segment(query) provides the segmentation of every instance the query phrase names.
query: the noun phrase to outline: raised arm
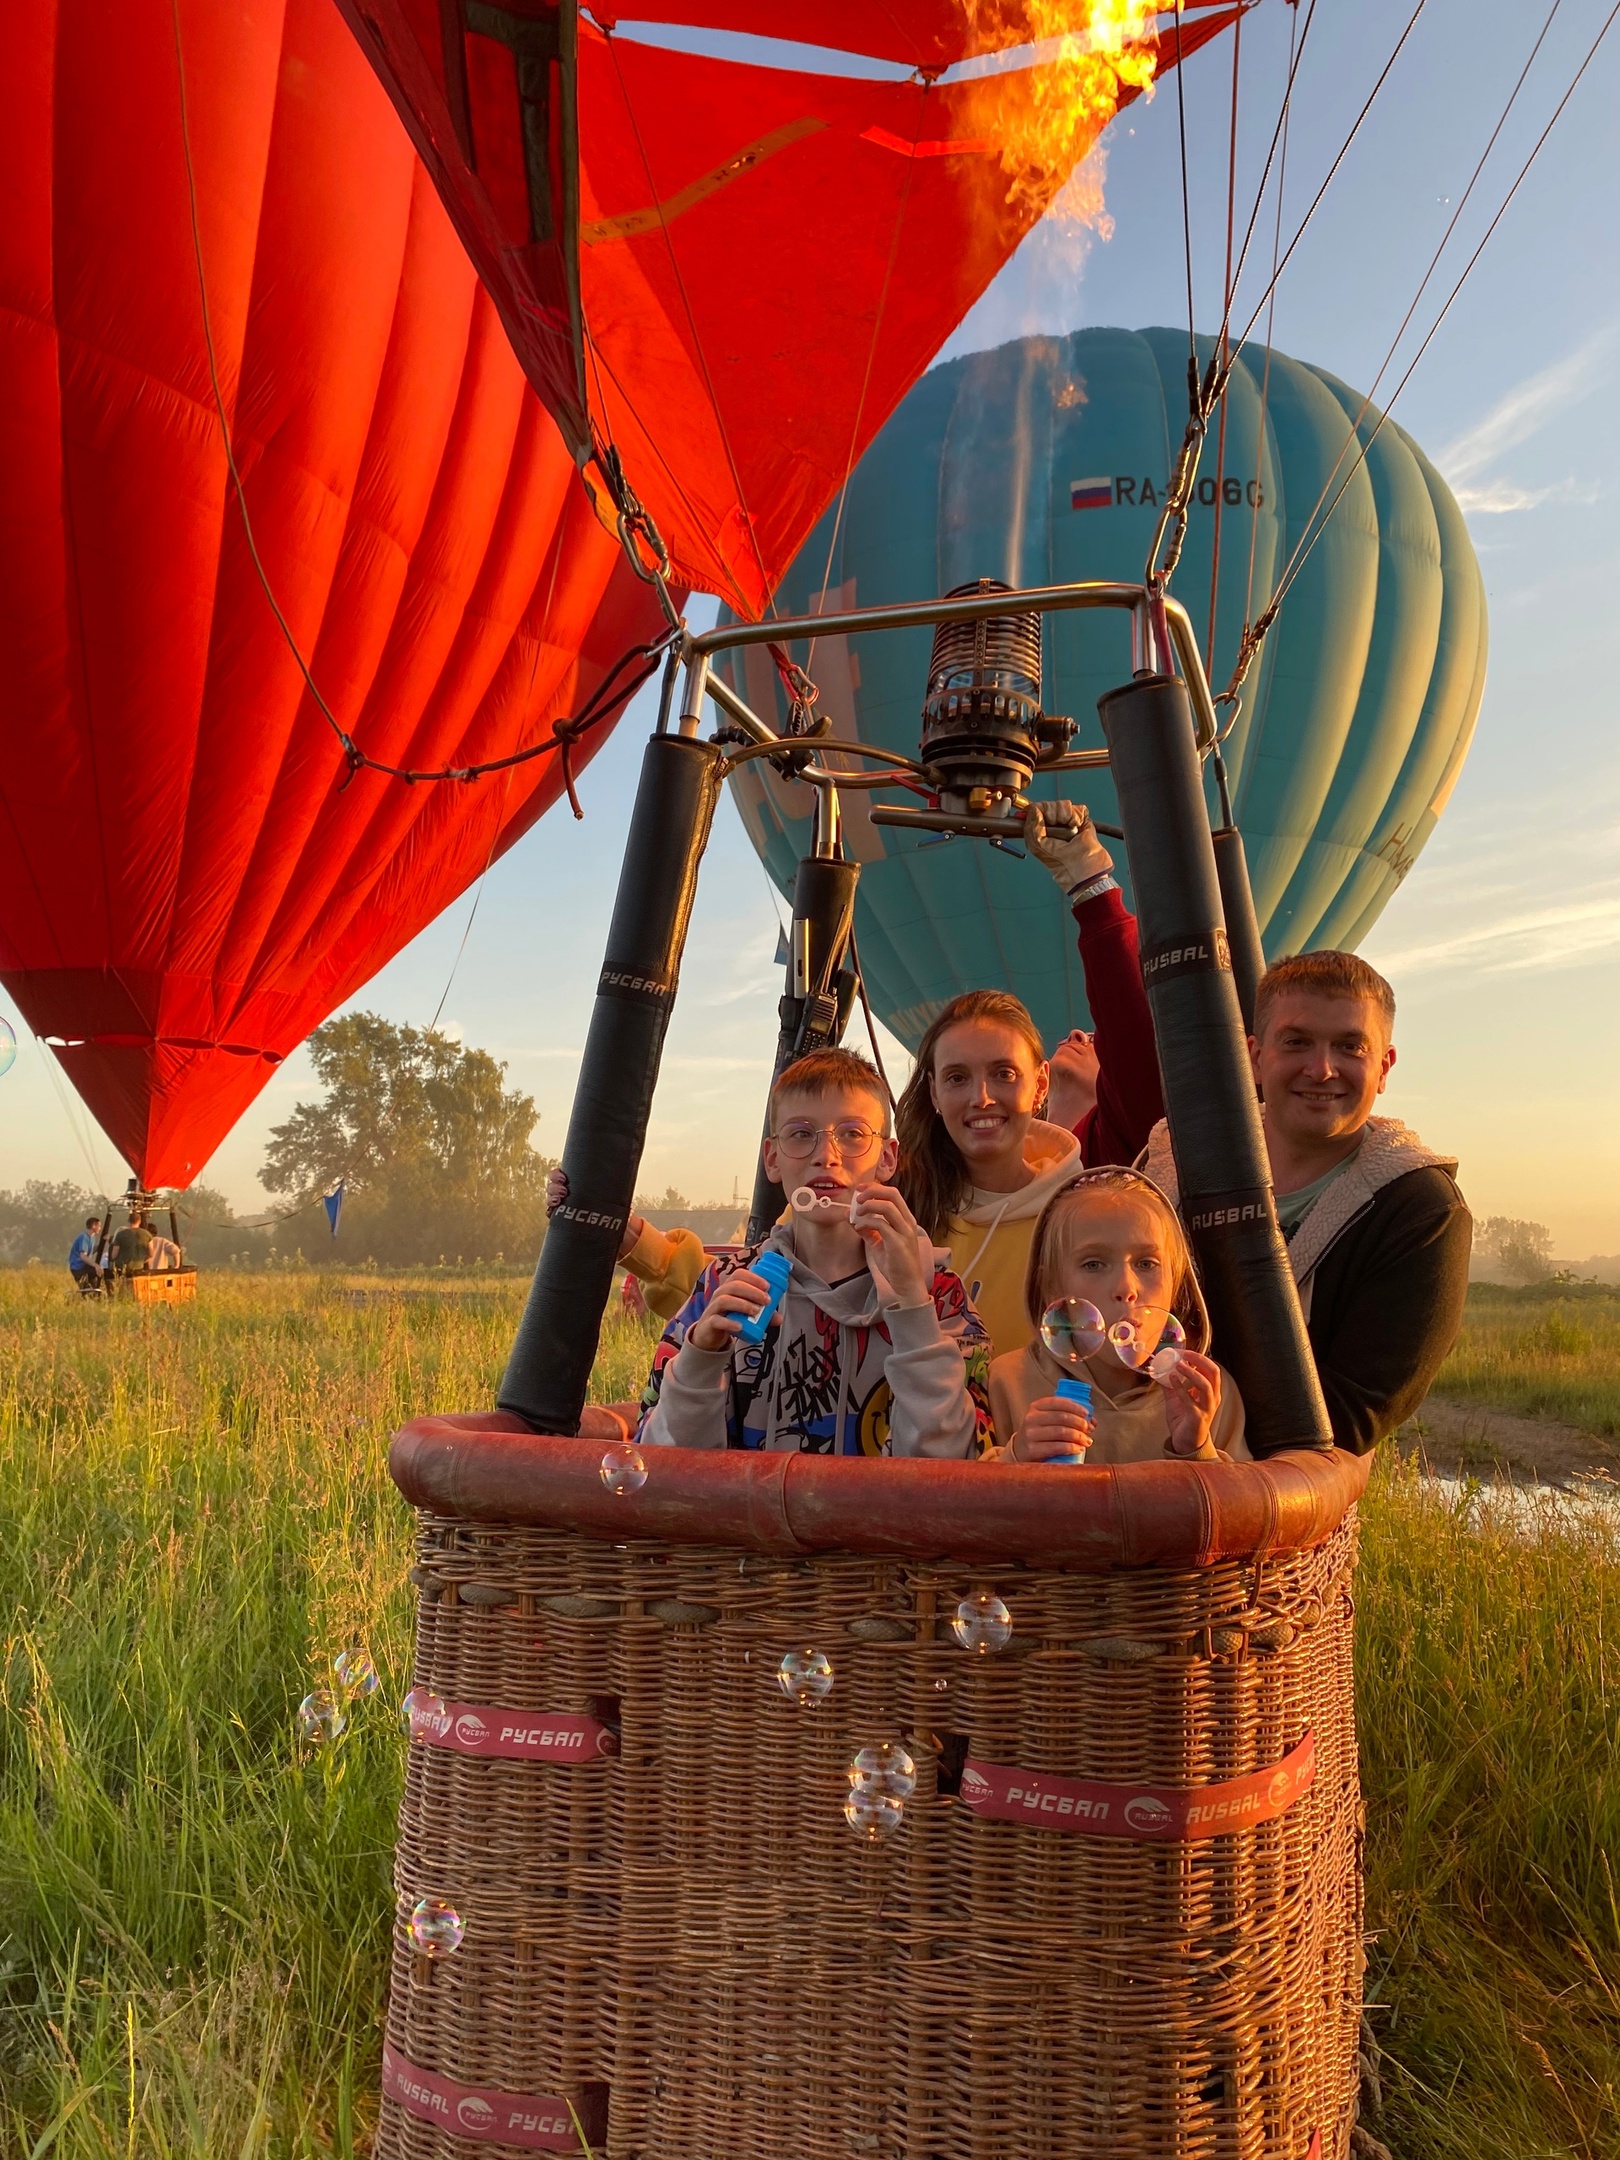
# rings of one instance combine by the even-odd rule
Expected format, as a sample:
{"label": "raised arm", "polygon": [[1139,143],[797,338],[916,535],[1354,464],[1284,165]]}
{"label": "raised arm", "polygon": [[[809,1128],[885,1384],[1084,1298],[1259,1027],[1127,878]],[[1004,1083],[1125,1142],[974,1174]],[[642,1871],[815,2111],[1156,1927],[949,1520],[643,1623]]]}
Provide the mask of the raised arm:
{"label": "raised arm", "polygon": [[[1079,946],[1095,1031],[1091,1043],[1096,1062],[1096,1100],[1074,1124],[1085,1165],[1129,1164],[1140,1154],[1155,1123],[1164,1115],[1155,1035],[1140,966],[1137,927],[1113,876],[1113,861],[1084,806],[1055,803],[1031,808],[1026,826],[1026,843],[1066,893],[1079,929]],[[1060,1045],[1053,1066],[1061,1065]]]}

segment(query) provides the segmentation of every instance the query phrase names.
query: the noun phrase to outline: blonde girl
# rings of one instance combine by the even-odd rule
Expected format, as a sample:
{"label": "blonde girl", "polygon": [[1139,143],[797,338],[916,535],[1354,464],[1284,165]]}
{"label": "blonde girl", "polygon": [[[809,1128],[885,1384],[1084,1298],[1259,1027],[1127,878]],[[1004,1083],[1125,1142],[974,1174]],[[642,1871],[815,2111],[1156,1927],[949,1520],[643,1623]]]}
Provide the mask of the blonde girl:
{"label": "blonde girl", "polygon": [[[1032,1463],[1080,1454],[1087,1463],[1113,1464],[1178,1456],[1207,1460],[1248,1459],[1241,1399],[1232,1379],[1207,1353],[1208,1321],[1182,1225],[1170,1201],[1150,1179],[1132,1170],[1113,1167],[1079,1172],[1050,1197],[1033,1229],[1025,1285],[1025,1317],[1031,1338],[1023,1348],[997,1357],[991,1367],[990,1392],[1000,1459]],[[1184,1329],[1186,1345],[1161,1379],[1126,1364],[1106,1342],[1076,1368],[1059,1361],[1040,1339],[1040,1320],[1050,1306],[1068,1299],[1095,1306],[1106,1326],[1129,1320],[1144,1357],[1159,1345],[1171,1313]],[[1057,1395],[1056,1383],[1065,1376],[1090,1381],[1092,1408]]]}

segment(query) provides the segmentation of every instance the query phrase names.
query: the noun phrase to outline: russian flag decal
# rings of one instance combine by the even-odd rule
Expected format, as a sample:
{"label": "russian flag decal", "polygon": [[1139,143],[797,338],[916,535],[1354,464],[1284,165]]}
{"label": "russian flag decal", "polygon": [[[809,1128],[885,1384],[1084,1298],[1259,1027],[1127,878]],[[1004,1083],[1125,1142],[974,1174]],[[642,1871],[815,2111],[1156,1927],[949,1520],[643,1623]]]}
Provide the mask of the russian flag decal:
{"label": "russian flag decal", "polygon": [[1113,504],[1114,491],[1112,478],[1104,476],[1072,480],[1070,484],[1072,510],[1085,510],[1109,507]]}

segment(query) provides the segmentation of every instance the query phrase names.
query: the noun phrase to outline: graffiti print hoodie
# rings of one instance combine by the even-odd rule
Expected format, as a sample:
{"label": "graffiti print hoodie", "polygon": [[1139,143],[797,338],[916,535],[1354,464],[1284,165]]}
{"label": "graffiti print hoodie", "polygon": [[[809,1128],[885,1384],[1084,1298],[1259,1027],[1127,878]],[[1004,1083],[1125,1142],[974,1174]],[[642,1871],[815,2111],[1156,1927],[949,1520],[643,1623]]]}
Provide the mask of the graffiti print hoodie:
{"label": "graffiti print hoodie", "polygon": [[936,1252],[929,1305],[901,1306],[866,1268],[837,1284],[827,1284],[794,1255],[792,1224],[781,1224],[764,1243],[791,1260],[791,1279],[762,1345],[736,1342],[726,1351],[704,1351],[686,1338],[726,1275],[749,1265],[758,1252],[712,1262],[660,1341],[646,1391],[638,1437],[643,1444],[958,1459],[976,1455],[989,1440],[988,1339],[957,1278]]}

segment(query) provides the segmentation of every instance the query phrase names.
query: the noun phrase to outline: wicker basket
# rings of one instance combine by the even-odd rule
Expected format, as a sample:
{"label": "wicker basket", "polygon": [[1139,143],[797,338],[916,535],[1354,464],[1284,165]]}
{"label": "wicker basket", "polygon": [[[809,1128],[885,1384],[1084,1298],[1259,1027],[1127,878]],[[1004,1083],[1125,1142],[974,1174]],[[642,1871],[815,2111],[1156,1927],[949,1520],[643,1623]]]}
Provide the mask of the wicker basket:
{"label": "wicker basket", "polygon": [[[652,1453],[644,1489],[615,1497],[600,1482],[603,1438],[542,1442],[497,1418],[422,1421],[395,1441],[395,1478],[421,1509],[416,1707],[397,1863],[398,1902],[379,2157],[592,2150],[610,2160],[1283,2160],[1348,2151],[1360,2002],[1359,1809],[1351,1694],[1353,1515],[1364,1467],[1346,1456],[1285,1457],[1254,1466],[1151,1465],[1111,1471]],[[888,1739],[912,1751],[918,1780],[894,1835],[864,1844],[843,1819],[852,1753]],[[960,1600],[984,1589],[1005,1600],[1015,1632],[999,1654],[966,1651],[949,1625]],[[825,1701],[803,1710],[778,1687],[778,1661],[798,1646],[825,1651],[836,1675]],[[466,1924],[453,1956],[420,1955],[405,1924],[420,1897],[448,1900]]]}

